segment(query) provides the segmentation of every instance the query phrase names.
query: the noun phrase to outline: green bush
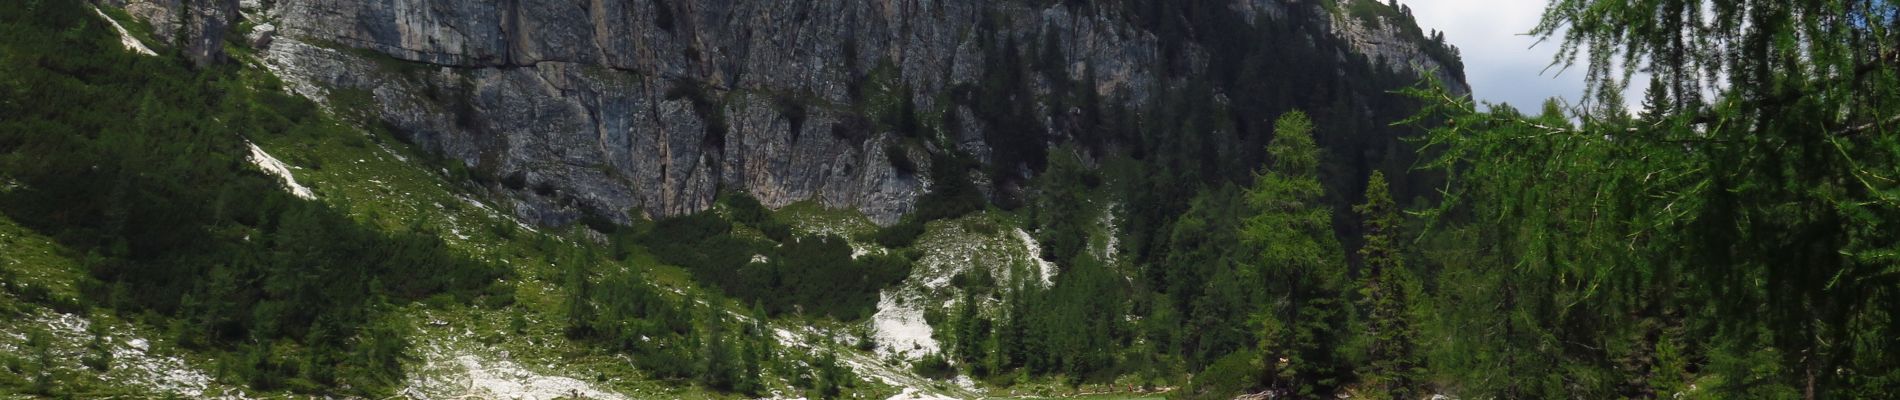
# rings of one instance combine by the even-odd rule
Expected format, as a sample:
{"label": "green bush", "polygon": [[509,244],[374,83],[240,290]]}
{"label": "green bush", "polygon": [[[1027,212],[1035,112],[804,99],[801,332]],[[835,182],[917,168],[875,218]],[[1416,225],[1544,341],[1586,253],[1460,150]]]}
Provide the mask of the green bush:
{"label": "green bush", "polygon": [[[769,238],[790,237],[782,241],[763,241],[733,236],[734,225],[713,213],[703,213],[660,220],[647,232],[636,239],[664,262],[685,268],[699,281],[745,302],[761,302],[771,316],[792,313],[827,316],[843,320],[864,318],[874,311],[879,290],[908,276],[912,262],[901,254],[862,256],[854,259],[849,242],[835,236],[793,236],[787,226],[776,221],[762,206],[745,196],[729,196],[726,200],[734,219],[761,225]],[[765,262],[754,262],[754,255],[763,257]]]}
{"label": "green bush", "polygon": [[757,229],[766,237],[776,242],[782,242],[792,239],[793,231],[790,225],[783,222],[774,217],[771,210],[765,207],[752,196],[742,193],[730,193],[722,196],[720,201],[728,206],[728,211],[734,221]]}
{"label": "green bush", "polygon": [[912,215],[903,219],[899,223],[878,230],[872,237],[873,241],[883,247],[896,249],[910,247],[925,231],[925,225]]}
{"label": "green bush", "polygon": [[1240,351],[1221,357],[1200,373],[1195,375],[1189,385],[1182,391],[1183,399],[1228,399],[1247,392],[1257,386],[1263,370],[1258,363],[1258,354],[1248,351]]}
{"label": "green bush", "polygon": [[942,355],[932,353],[912,363],[912,371],[919,376],[930,379],[943,380],[954,378],[956,375],[956,371]]}

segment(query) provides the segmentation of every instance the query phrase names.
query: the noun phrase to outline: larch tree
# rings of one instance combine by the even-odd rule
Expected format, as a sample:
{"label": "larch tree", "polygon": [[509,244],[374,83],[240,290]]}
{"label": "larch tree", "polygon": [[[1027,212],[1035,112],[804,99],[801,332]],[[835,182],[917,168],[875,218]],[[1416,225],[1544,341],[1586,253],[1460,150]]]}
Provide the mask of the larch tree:
{"label": "larch tree", "polygon": [[1269,303],[1259,318],[1261,326],[1259,345],[1267,388],[1301,398],[1330,396],[1348,370],[1340,352],[1351,305],[1340,300],[1347,280],[1338,242],[1334,239],[1330,211],[1322,201],[1325,193],[1318,179],[1319,152],[1311,136],[1312,124],[1305,114],[1297,111],[1283,115],[1275,122],[1275,135],[1268,144],[1269,164],[1245,195],[1255,214],[1245,222],[1242,238],[1261,247],[1261,272],[1254,283],[1265,287]]}
{"label": "larch tree", "polygon": [[[1546,368],[1510,379],[1585,397],[1670,396],[1641,389],[1674,386],[1682,373],[1714,377],[1704,389],[1736,397],[1871,398],[1900,391],[1900,332],[1896,332],[1892,311],[1900,308],[1900,170],[1900,3],[1874,0],[1552,0],[1535,34],[1561,45],[1556,64],[1585,63],[1590,93],[1621,91],[1633,71],[1649,71],[1666,89],[1650,90],[1651,111],[1637,121],[1585,121],[1576,128],[1562,118],[1528,118],[1514,113],[1479,111],[1471,100],[1428,89],[1411,91],[1428,105],[1412,122],[1431,128],[1422,143],[1437,158],[1426,165],[1450,176],[1442,217],[1462,214],[1496,240],[1487,248],[1512,267],[1508,273],[1540,279],[1510,279],[1508,285],[1536,285],[1544,290],[1510,296],[1496,326],[1533,327],[1540,354],[1560,359],[1562,374]],[[1661,339],[1660,332],[1687,329],[1685,344]]]}

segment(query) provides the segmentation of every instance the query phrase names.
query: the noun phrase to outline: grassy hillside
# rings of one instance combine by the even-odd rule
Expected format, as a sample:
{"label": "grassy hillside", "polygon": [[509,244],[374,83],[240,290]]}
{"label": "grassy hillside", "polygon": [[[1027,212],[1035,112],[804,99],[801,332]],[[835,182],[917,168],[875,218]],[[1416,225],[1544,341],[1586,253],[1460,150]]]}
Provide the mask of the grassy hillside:
{"label": "grassy hillside", "polygon": [[[6,373],[0,393],[71,396],[172,394],[193,397],[217,394],[374,393],[433,397],[523,395],[549,397],[578,393],[601,398],[730,398],[742,394],[703,387],[697,376],[658,376],[619,350],[574,337],[569,322],[574,306],[571,265],[586,265],[582,286],[620,282],[653,289],[652,304],[686,304],[682,339],[661,346],[689,346],[679,361],[697,372],[691,358],[705,348],[700,332],[736,332],[748,326],[747,308],[694,286],[687,271],[661,264],[639,247],[617,254],[581,231],[544,232],[521,224],[478,200],[482,189],[449,182],[420,155],[383,135],[331,117],[324,107],[285,95],[274,78],[259,68],[237,67],[190,71],[169,55],[149,57],[123,51],[117,33],[86,5],[6,5],[4,62],[13,75],[0,80],[0,114],[10,117],[0,128],[0,233],[0,312],[11,316],[0,327]],[[262,303],[229,303],[241,307],[301,304],[297,292],[276,293],[274,262],[308,262],[312,268],[350,270],[322,246],[354,242],[321,237],[340,234],[398,238],[367,242],[403,246],[380,261],[431,263],[447,259],[464,269],[423,279],[453,279],[468,268],[501,270],[491,278],[410,289],[404,270],[365,269],[359,277],[306,277],[302,283],[351,282],[368,285],[370,291],[326,299],[360,298],[364,305],[320,310],[363,310],[347,322],[390,339],[347,334],[341,347],[328,347],[327,324],[268,334],[269,318],[204,325],[276,343],[267,347],[217,339],[188,341],[200,319],[230,315],[199,311],[203,290],[244,290],[247,278],[265,281]],[[869,362],[822,331],[792,333],[769,322],[749,331],[792,343],[772,346],[761,394],[792,397],[823,388],[830,396],[881,397],[897,391],[846,372],[815,375],[821,355],[836,353],[845,364]],[[174,281],[191,287],[178,307],[127,303],[140,287]],[[110,273],[117,268],[182,268],[186,259],[211,269],[181,269],[162,278]],[[305,256],[266,262],[257,270],[221,269],[294,250],[296,245],[317,247]],[[316,237],[289,238],[290,214],[324,223]],[[311,189],[314,200],[298,199],[283,190],[290,183]],[[275,176],[250,164],[272,165],[279,160],[287,167]],[[361,352],[384,348],[392,365]],[[105,173],[88,163],[115,159]],[[41,108],[83,104],[61,114]],[[313,375],[334,367],[344,376]],[[199,245],[225,249],[185,253]],[[124,109],[138,118],[110,118]],[[24,98],[44,98],[44,104],[19,103]],[[149,216],[183,217],[160,223]],[[163,143],[154,134],[173,131]],[[453,288],[473,284],[474,293]]]}
{"label": "grassy hillside", "polygon": [[137,396],[164,395],[190,397],[248,394],[248,390],[212,379],[208,371],[213,363],[202,355],[181,349],[148,325],[85,306],[78,286],[87,278],[81,255],[0,215],[0,314],[7,318],[0,318],[0,367],[10,373],[0,374],[0,398],[26,398],[51,393],[78,397]]}

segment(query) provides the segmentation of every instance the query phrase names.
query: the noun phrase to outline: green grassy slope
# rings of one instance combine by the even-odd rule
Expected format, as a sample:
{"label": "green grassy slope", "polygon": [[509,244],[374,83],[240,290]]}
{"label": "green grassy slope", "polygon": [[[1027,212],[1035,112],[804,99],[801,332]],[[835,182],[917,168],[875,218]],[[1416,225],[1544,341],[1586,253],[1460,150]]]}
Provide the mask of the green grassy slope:
{"label": "green grassy slope", "polygon": [[[655,379],[629,366],[625,356],[562,337],[566,300],[557,259],[595,264],[599,276],[636,274],[676,302],[697,298],[696,312],[727,315],[742,309],[696,288],[681,269],[659,265],[638,251],[625,261],[610,259],[581,231],[539,232],[478,201],[477,195],[431,171],[425,159],[401,143],[336,122],[325,112],[283,129],[244,131],[229,119],[202,117],[192,129],[196,136],[224,130],[234,131],[209,150],[223,160],[246,159],[245,141],[253,142],[271,157],[285,162],[297,183],[314,189],[316,199],[355,223],[391,234],[441,237],[449,251],[513,271],[499,285],[506,293],[482,296],[475,303],[445,295],[397,302],[383,314],[408,331],[407,379],[388,389],[400,395],[442,397],[582,393],[600,397],[731,398],[737,395],[706,390],[688,382]],[[47,235],[7,217],[39,212],[13,207],[0,210],[0,281],[6,289],[0,299],[0,368],[0,393],[91,397],[115,394],[196,397],[246,393],[246,384],[223,373],[224,365],[247,363],[235,352],[182,350],[170,342],[177,322],[171,315],[105,309],[92,290],[91,255],[67,248]],[[31,144],[86,128],[70,125],[34,133],[10,124],[0,139],[3,161],[36,167],[0,173],[0,191],[10,191],[15,201],[79,216],[90,211],[46,202],[46,191],[59,183],[42,177],[60,171],[62,164],[37,164],[36,154],[21,152],[19,138]],[[280,91],[278,82],[261,68],[247,66],[198,72],[198,84],[231,85],[217,101],[259,108],[268,119],[296,106],[277,97],[253,95]],[[166,62],[110,53],[109,62],[89,61],[77,70],[46,61],[28,69],[88,90],[75,96],[110,95],[111,91],[144,89],[103,87],[95,76],[133,77],[140,63]],[[23,57],[65,58],[39,37],[14,37],[0,61],[32,63]],[[67,30],[63,39],[103,48],[117,39],[97,21],[87,21],[83,29]],[[791,347],[780,347],[786,363],[800,362],[813,348],[848,351],[821,335]],[[200,242],[252,242],[252,222],[237,222],[220,235],[200,238]],[[16,112],[57,124],[77,118],[32,111],[10,94],[0,111]],[[846,396],[878,397],[896,392],[881,384],[847,384]],[[254,191],[221,195],[219,202],[257,202],[259,197],[284,198],[283,194]],[[769,380],[768,393],[798,396],[784,377]],[[39,91],[32,81],[0,80],[2,90]],[[61,4],[62,17],[95,18],[81,5]],[[10,20],[4,27],[10,32],[46,33],[40,27]],[[88,362],[88,352],[114,355],[116,361]],[[272,351],[295,355],[307,349],[280,345]],[[273,390],[250,394],[276,397],[292,394]],[[112,150],[136,154],[147,149],[134,146]],[[103,139],[73,138],[73,143],[110,142]],[[150,73],[170,74],[183,70],[168,67]],[[162,107],[187,109],[194,104],[169,104]],[[59,148],[85,155],[88,148]],[[241,179],[255,183],[258,175],[251,172]],[[587,259],[561,258],[570,254],[586,254]],[[80,231],[73,236],[86,239],[93,233]]]}
{"label": "green grassy slope", "polygon": [[86,275],[82,256],[0,214],[0,372],[0,398],[31,398],[51,394],[80,397],[139,396],[169,396],[192,397],[248,394],[246,389],[212,380],[209,373],[212,362],[204,356],[180,349],[151,326],[83,305],[79,288]]}

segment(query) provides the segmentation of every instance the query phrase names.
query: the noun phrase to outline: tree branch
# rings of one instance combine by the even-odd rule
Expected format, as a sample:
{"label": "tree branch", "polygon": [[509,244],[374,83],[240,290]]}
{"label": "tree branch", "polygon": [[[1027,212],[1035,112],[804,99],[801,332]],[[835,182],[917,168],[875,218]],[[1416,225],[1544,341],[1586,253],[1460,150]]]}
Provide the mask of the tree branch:
{"label": "tree branch", "polygon": [[[1895,67],[1900,66],[1900,47],[1890,47],[1877,54],[1874,59],[1856,66],[1852,78],[1846,83],[1850,85],[1859,83],[1883,67]],[[1741,106],[1745,109],[1761,109],[1795,102],[1807,96],[1811,91],[1790,90],[1782,92],[1770,97],[1749,101],[1744,101]],[[1717,122],[1716,114],[1705,108],[1691,120],[1691,124],[1706,125]],[[1879,125],[1882,123],[1870,123],[1848,128],[1840,134],[1854,134]],[[1891,118],[1881,122],[1889,124],[1896,120]]]}
{"label": "tree branch", "polygon": [[1895,115],[1883,120],[1864,123],[1859,125],[1849,126],[1837,131],[1835,135],[1842,136],[1855,136],[1870,130],[1881,127],[1889,126],[1900,123],[1900,115]]}

